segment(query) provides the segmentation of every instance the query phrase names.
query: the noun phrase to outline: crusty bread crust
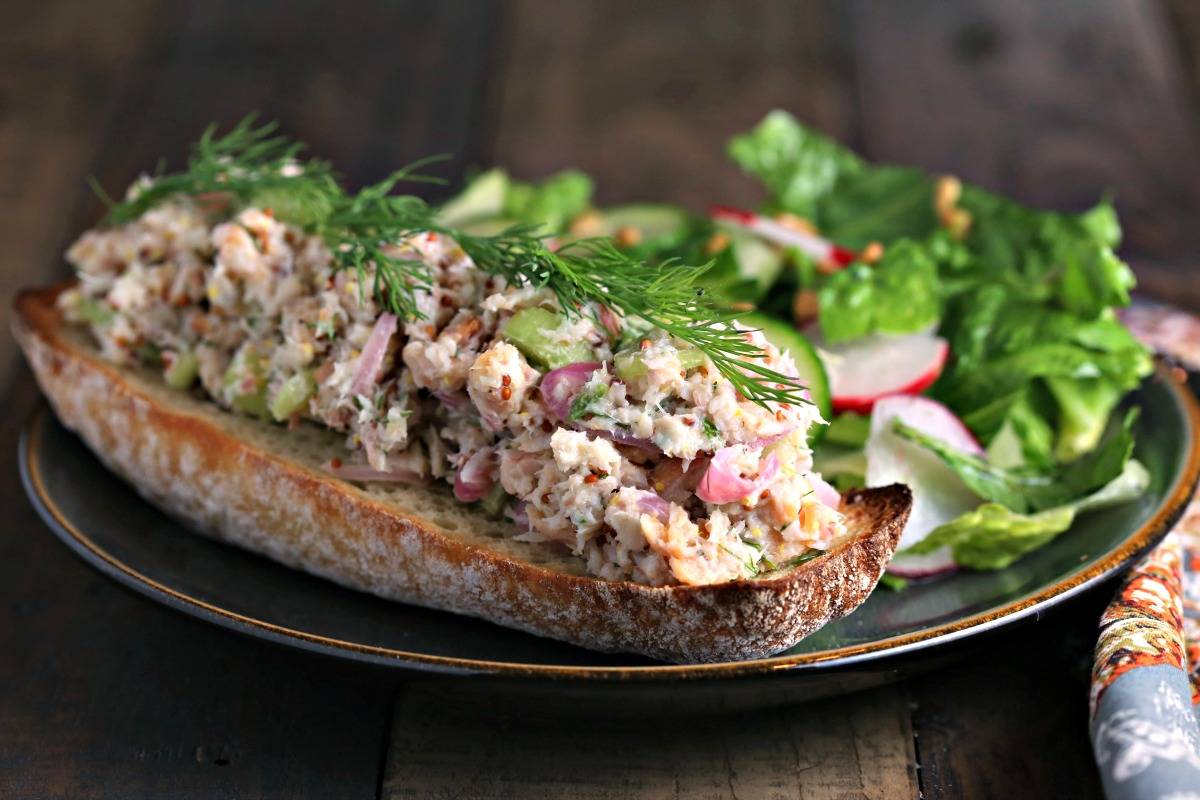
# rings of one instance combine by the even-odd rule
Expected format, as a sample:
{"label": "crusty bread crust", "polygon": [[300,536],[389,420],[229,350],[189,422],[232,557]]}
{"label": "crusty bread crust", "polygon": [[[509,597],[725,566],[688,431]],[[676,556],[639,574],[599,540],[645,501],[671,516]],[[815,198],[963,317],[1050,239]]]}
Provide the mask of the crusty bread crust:
{"label": "crusty bread crust", "polygon": [[[232,415],[182,394],[153,389],[144,374],[110,365],[62,319],[54,304],[61,287],[23,291],[15,302],[14,333],[62,424],[77,432],[98,456],[146,497],[198,531],[350,587],[392,599],[484,618],[496,623],[604,651],[630,651],[673,662],[709,662],[760,657],[783,651],[830,621],[848,614],[867,598],[895,550],[912,502],[908,488],[898,485],[850,493],[842,501],[851,535],[825,556],[773,577],[705,586],[652,587],[592,578],[539,559],[526,560],[503,538],[490,539],[435,523],[411,491],[399,499],[367,491],[322,473],[313,463],[289,457],[286,451],[232,433]],[[440,489],[424,489],[436,506]]]}

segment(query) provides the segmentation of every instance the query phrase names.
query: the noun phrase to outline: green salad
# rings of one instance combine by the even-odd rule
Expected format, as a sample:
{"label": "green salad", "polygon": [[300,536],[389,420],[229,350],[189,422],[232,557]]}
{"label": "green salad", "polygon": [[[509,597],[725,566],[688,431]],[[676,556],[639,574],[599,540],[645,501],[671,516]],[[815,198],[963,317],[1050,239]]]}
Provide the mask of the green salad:
{"label": "green salad", "polygon": [[838,488],[905,482],[914,490],[914,509],[890,572],[897,578],[922,578],[961,568],[999,570],[1068,529],[1077,515],[1140,496],[1150,477],[1132,457],[1135,411],[1120,404],[1152,369],[1151,357],[1118,320],[1113,309],[1129,303],[1134,274],[1115,252],[1122,232],[1109,200],[1077,215],[1030,209],[978,187],[911,167],[873,164],[779,110],[728,144],[728,156],[765,188],[760,208],[695,210],[651,201],[597,209],[593,202],[593,180],[579,171],[564,171],[537,183],[520,182],[498,168],[479,174],[437,213],[442,224],[482,236],[537,225],[552,248],[582,239],[607,238],[629,257],[660,265],[709,263],[698,285],[793,356],[811,398],[828,422],[814,434],[816,469]]}

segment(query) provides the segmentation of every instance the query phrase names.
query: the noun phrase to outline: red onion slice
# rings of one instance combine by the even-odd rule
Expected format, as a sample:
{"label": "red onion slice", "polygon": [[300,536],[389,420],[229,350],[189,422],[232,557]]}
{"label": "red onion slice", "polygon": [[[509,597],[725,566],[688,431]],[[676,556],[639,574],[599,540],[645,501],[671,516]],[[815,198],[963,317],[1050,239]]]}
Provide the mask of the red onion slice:
{"label": "red onion slice", "polygon": [[467,407],[470,403],[469,398],[465,392],[459,391],[439,391],[432,391],[433,396],[448,408],[457,411]]}
{"label": "red onion slice", "polygon": [[598,313],[598,319],[613,340],[619,338],[622,328],[622,320],[611,308],[605,305],[600,305]]}
{"label": "red onion slice", "polygon": [[841,495],[836,489],[823,479],[819,473],[810,473],[807,477],[817,499],[823,504],[834,509],[839,507],[841,500]]}
{"label": "red onion slice", "polygon": [[351,383],[351,391],[356,395],[368,396],[379,377],[387,350],[387,346],[397,327],[396,315],[386,312],[379,316],[364,347]]}
{"label": "red onion slice", "polygon": [[652,515],[664,523],[668,522],[670,511],[670,504],[657,494],[654,491],[638,491],[637,506],[639,511],[644,514]]}
{"label": "red onion slice", "polygon": [[751,495],[772,482],[780,471],[779,459],[773,454],[769,454],[760,467],[759,475],[754,479],[743,478],[732,461],[737,455],[736,447],[725,447],[715,453],[696,491],[696,495],[705,502],[716,504],[735,502]]}
{"label": "red onion slice", "polygon": [[324,464],[324,469],[334,476],[347,481],[368,482],[401,483],[415,485],[425,485],[429,482],[425,477],[414,471],[400,468],[386,471],[377,470],[367,465],[336,465],[331,461]]}
{"label": "red onion slice", "polygon": [[457,472],[454,483],[454,493],[456,498],[463,502],[475,502],[486,496],[490,491],[495,481],[496,458],[494,448],[484,446],[472,454],[462,465]]}
{"label": "red onion slice", "polygon": [[661,449],[648,440],[642,439],[623,431],[613,431],[589,428],[576,425],[576,429],[608,440],[616,444],[635,448],[651,454],[661,453]]}
{"label": "red onion slice", "polygon": [[566,420],[569,416],[571,403],[596,370],[602,365],[595,362],[576,362],[546,373],[540,384],[541,395],[546,406],[559,420]]}
{"label": "red onion slice", "polygon": [[527,532],[531,529],[525,501],[517,501],[512,506],[511,514],[513,523],[520,532]]}

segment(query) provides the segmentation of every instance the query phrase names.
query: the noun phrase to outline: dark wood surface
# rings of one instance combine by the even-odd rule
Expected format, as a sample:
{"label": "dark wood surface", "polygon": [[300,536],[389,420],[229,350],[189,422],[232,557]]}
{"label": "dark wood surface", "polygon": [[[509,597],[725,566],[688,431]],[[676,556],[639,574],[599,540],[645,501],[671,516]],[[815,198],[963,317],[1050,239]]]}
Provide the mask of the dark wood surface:
{"label": "dark wood surface", "polygon": [[[0,3],[0,285],[6,329],[12,291],[65,274],[59,253],[101,210],[82,182],[90,172],[114,191],[163,156],[177,160],[202,125],[261,109],[360,184],[396,164],[432,153],[452,151],[451,178],[471,164],[502,163],[526,178],[574,165],[596,174],[601,201],[664,198],[700,208],[712,202],[754,203],[758,193],[723,157],[723,142],[774,106],[785,107],[875,157],[950,171],[1036,204],[1077,209],[1111,189],[1126,223],[1126,249],[1149,291],[1200,306],[1200,288],[1190,267],[1200,235],[1200,160],[1195,129],[1200,15],[1186,2],[856,2],[550,2],[172,3],[96,2]],[[1099,598],[995,643],[958,665],[870,695],[778,711],[788,724],[749,716],[653,728],[659,740],[684,730],[709,750],[664,749],[661,756],[591,775],[585,754],[631,732],[619,726],[579,730],[509,718],[426,694],[397,676],[282,650],[192,621],[122,590],[75,559],[41,524],[21,492],[14,459],[18,429],[38,394],[9,337],[1,336],[0,471],[0,797],[273,797],[730,796],[888,797],[920,790],[927,797],[1092,797],[1099,789],[1086,738],[1086,672]],[[806,719],[832,733],[817,737]]]}

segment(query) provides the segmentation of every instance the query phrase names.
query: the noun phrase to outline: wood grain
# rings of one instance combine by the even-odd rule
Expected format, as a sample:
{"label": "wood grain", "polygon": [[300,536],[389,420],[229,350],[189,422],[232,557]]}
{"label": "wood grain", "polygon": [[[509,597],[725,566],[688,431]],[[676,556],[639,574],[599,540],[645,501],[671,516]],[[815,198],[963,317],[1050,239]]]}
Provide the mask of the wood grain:
{"label": "wood grain", "polygon": [[[113,3],[105,9],[106,24],[97,24],[95,5],[87,2],[40,3],[8,3],[0,6],[0,196],[0,240],[5,243],[0,252],[0,329],[8,331],[12,295],[23,285],[44,282],[62,271],[61,244],[71,232],[72,211],[100,142],[102,131],[113,115],[116,104],[150,53],[160,46],[177,15],[173,8],[142,0]],[[10,337],[0,335],[0,375],[8,375],[15,361],[15,348]]]}
{"label": "wood grain", "polygon": [[906,692],[895,687],[770,712],[679,718],[653,716],[632,720],[573,718],[532,708],[518,712],[495,708],[484,699],[445,686],[412,683],[398,700],[382,796],[391,800],[432,797],[608,800],[612,798],[820,798],[915,798],[917,788]]}
{"label": "wood grain", "polygon": [[1053,612],[1050,618],[1001,636],[957,667],[910,681],[922,794],[929,800],[965,797],[1002,799],[1018,797],[1097,798],[1102,796],[1087,734],[1087,695],[1096,623],[1112,591],[1102,591]]}
{"label": "wood grain", "polygon": [[[1197,296],[1191,267],[1200,243],[1195,99],[1200,88],[1200,16],[1183,0],[1160,3],[1013,0],[953,3],[726,2],[457,2],[245,3],[60,2],[0,5],[0,323],[6,325],[11,290],[64,269],[57,253],[101,211],[82,183],[90,171],[114,192],[163,155],[177,161],[200,127],[259,108],[337,163],[357,185],[393,165],[434,152],[455,152],[451,177],[466,163],[500,163],[529,178],[575,164],[596,174],[602,202],[650,199],[753,204],[762,194],[722,156],[724,141],[778,105],[875,156],[954,171],[1037,204],[1077,208],[1112,188],[1127,222],[1129,253],[1157,264],[1145,283],[1170,297]],[[415,685],[392,715],[393,678],[274,649],[180,617],[119,589],[80,563],[49,535],[23,497],[12,459],[0,462],[0,587],[0,795],[7,797],[375,797],[386,768],[386,796],[495,796],[906,797],[919,785],[926,797],[1087,797],[1098,791],[1085,736],[1084,677],[1072,664],[1087,657],[1095,611],[1078,608],[1031,638],[1001,639],[961,666],[895,689],[756,715],[604,724],[503,713]],[[11,366],[12,341],[0,336],[0,374],[9,379],[0,402],[0,452],[14,453],[17,424],[37,398],[26,370]]]}
{"label": "wood grain", "polygon": [[[378,2],[343,8],[314,3],[262,4],[260,14],[246,14],[242,3],[146,4],[128,0],[99,7],[83,3],[4,5],[0,33],[4,113],[0,115],[0,218],[7,249],[0,259],[0,286],[40,283],[64,266],[56,254],[102,211],[83,184],[90,171],[115,193],[163,155],[176,160],[209,120],[231,121],[256,108],[278,118],[359,182],[375,179],[395,164],[444,149],[469,151],[481,92],[491,16],[466,3]],[[376,796],[396,678],[272,647],[185,618],[125,591],[80,562],[49,534],[23,495],[12,455],[0,462],[0,498],[9,508],[0,531],[0,686],[0,796],[17,798],[270,797],[360,798]],[[15,454],[19,426],[38,395],[23,364],[12,372],[1,404],[0,453]]]}
{"label": "wood grain", "polygon": [[836,136],[850,133],[850,99],[839,67],[839,48],[827,3],[778,0],[750,4],[726,1],[698,3],[681,0],[653,3],[598,0],[564,3],[524,0],[511,5],[497,95],[493,102],[491,146],[484,151],[492,163],[503,164],[522,177],[538,177],[571,165],[597,175],[600,202],[676,201],[700,210],[715,202],[754,204],[763,196],[760,188],[742,175],[723,153],[727,138],[751,126],[772,107],[785,107]]}
{"label": "wood grain", "polygon": [[1200,154],[1177,49],[1160,5],[1122,0],[1073,0],[1048,4],[1034,0],[991,3],[974,0],[947,5],[933,0],[900,3],[853,2],[846,5],[846,21],[856,79],[857,112],[864,150],[872,158],[912,163],[959,175],[1033,205],[1081,211],[1109,192],[1114,193],[1126,235],[1126,250],[1131,256],[1163,261],[1199,251],[1200,229],[1193,222],[1200,210]]}

